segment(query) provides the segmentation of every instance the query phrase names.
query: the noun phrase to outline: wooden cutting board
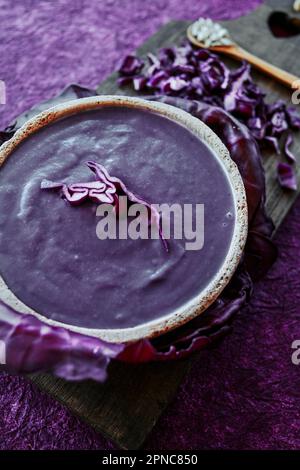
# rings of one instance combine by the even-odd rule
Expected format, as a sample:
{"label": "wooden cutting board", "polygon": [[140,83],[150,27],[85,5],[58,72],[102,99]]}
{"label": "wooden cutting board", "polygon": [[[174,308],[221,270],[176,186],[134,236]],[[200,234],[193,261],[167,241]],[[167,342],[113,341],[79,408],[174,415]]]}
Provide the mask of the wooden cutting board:
{"label": "wooden cutting board", "polygon": [[[141,446],[144,440],[155,424],[160,415],[175,393],[179,384],[190,369],[193,358],[182,361],[150,364],[136,366],[114,363],[109,366],[109,379],[104,385],[90,381],[79,383],[69,383],[51,376],[38,374],[31,377],[36,384],[51,394],[79,416],[122,448],[129,449],[136,449]],[[234,21],[224,22],[235,40],[251,52],[295,74],[300,74],[300,36],[282,40],[274,38],[269,31],[266,22],[271,11],[270,7],[264,5],[249,15]],[[267,210],[278,227],[291,207],[299,192],[283,192],[276,181],[276,156],[268,154],[264,158],[267,186]],[[184,37],[188,22],[174,21],[165,25],[138,50],[138,55],[144,55],[148,52],[155,52],[159,47],[180,43]],[[266,89],[271,100],[280,97],[288,103],[291,99],[291,92],[261,74],[254,72],[254,77],[259,84]],[[98,94],[135,94],[130,90],[118,89],[116,85],[116,73],[112,75],[98,87]],[[293,148],[300,158],[300,140],[298,135]],[[300,165],[298,165],[297,176],[300,188]]]}

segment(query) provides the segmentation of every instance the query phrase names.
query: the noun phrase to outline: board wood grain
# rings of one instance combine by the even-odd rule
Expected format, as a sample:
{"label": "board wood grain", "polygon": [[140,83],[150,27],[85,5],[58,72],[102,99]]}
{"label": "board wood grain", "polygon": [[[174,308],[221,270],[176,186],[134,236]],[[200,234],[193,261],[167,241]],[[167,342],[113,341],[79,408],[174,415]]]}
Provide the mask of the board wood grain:
{"label": "board wood grain", "polygon": [[[109,366],[109,379],[104,385],[90,381],[78,383],[72,383],[44,374],[36,374],[30,377],[34,383],[51,394],[96,429],[112,440],[121,448],[134,449],[140,447],[162,412],[171,399],[180,383],[192,364],[193,357],[184,361],[149,364],[136,366],[114,363]],[[235,40],[242,46],[251,52],[296,75],[300,73],[300,36],[282,40],[274,38],[266,26],[267,17],[273,9],[265,5],[249,15],[234,21],[224,22]],[[267,209],[278,228],[300,192],[284,192],[276,182],[276,167],[278,157],[270,153],[263,156],[267,188]],[[144,55],[148,52],[154,52],[160,47],[173,44],[178,44],[183,40],[188,23],[183,21],[174,21],[167,24],[138,49],[138,55]],[[267,90],[268,99],[272,100],[280,98],[287,102],[291,101],[291,91],[258,72],[253,72],[256,82]],[[116,85],[117,74],[114,73],[100,85],[97,91],[101,94],[118,94],[135,95],[131,89],[118,89]],[[299,136],[295,137],[294,149],[299,161],[300,157],[300,143]],[[300,165],[297,165],[297,178],[300,187]],[[234,66],[236,62],[227,61]]]}

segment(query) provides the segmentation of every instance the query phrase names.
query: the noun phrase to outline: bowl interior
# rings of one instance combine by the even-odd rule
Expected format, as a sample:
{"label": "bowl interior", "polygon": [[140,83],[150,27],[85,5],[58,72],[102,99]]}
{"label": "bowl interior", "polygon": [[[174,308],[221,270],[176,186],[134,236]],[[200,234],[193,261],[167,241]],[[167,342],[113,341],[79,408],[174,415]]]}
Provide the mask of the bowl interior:
{"label": "bowl interior", "polygon": [[138,98],[118,96],[96,96],[89,98],[84,98],[64,103],[43,112],[29,121],[8,141],[0,149],[0,166],[9,157],[20,143],[30,135],[45,126],[59,119],[79,112],[101,108],[109,106],[128,107],[153,112],[170,119],[187,129],[208,145],[217,157],[222,166],[229,180],[233,196],[235,209],[235,224],[230,247],[222,265],[216,274],[206,287],[198,295],[187,302],[180,308],[175,310],[169,314],[153,321],[130,328],[114,329],[98,329],[84,328],[66,324],[49,319],[31,309],[19,300],[0,277],[0,298],[18,311],[32,314],[48,324],[59,326],[84,334],[101,338],[107,341],[118,343],[138,340],[142,338],[148,338],[159,335],[179,326],[203,312],[220,294],[231,278],[239,262],[245,243],[247,235],[247,206],[244,185],[237,167],[230,157],[228,150],[214,132],[198,119],[179,109],[163,103],[149,101]]}

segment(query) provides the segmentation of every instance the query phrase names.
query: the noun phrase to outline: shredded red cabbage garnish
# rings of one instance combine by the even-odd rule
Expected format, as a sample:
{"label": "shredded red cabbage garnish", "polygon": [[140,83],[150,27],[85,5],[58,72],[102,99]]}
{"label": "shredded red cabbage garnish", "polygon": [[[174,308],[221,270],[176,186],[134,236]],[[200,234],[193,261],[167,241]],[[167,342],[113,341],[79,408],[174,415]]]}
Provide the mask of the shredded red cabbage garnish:
{"label": "shredded red cabbage garnish", "polygon": [[279,154],[281,137],[287,134],[283,152],[290,161],[294,158],[290,150],[292,142],[291,130],[300,130],[300,116],[293,107],[288,107],[281,99],[269,105],[265,99],[265,94],[253,81],[250,74],[250,65],[245,62],[237,70],[231,71],[218,56],[205,49],[196,49],[188,43],[178,47],[161,48],[157,55],[148,54],[148,62],[146,66],[141,59],[131,56],[125,58],[119,70],[118,86],[132,85],[136,91],[150,92],[156,95],[164,95],[200,101],[212,105],[218,106],[229,112],[247,126],[252,135],[260,145],[269,147]]}
{"label": "shredded red cabbage garnish", "polygon": [[149,220],[150,223],[155,223],[159,232],[160,237],[163,243],[165,249],[168,253],[168,245],[166,240],[163,235],[160,224],[160,215],[156,208],[139,196],[128,190],[125,184],[119,178],[110,176],[106,169],[100,164],[89,160],[86,165],[92,170],[96,177],[96,181],[84,183],[74,183],[67,185],[66,183],[54,182],[44,179],[41,183],[41,189],[52,190],[60,190],[64,199],[72,205],[79,205],[88,200],[101,204],[105,203],[113,205],[117,211],[119,207],[119,196],[127,196],[128,200],[134,203],[143,205],[148,208]]}

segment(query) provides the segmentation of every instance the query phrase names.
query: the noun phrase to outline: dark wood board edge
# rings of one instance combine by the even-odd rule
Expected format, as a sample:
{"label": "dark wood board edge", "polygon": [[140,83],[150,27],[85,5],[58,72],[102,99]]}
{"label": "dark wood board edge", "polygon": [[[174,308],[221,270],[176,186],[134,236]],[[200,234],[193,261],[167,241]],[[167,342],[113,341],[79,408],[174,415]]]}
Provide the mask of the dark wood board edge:
{"label": "dark wood board edge", "polygon": [[[147,435],[155,424],[161,413],[175,393],[178,386],[192,364],[192,359],[165,364],[149,364],[141,366],[131,366],[115,363],[110,366],[108,382],[103,385],[92,382],[76,383],[70,383],[45,374],[37,374],[31,377],[34,383],[52,395],[83,419],[122,448],[127,449],[135,449],[141,446]],[[264,157],[264,166],[266,171],[267,187],[267,207],[277,227],[279,226],[298,195],[299,191],[293,193],[283,192],[276,182],[275,170],[277,158],[271,154]],[[138,49],[138,54],[143,55],[148,51],[154,51],[159,47],[176,43],[183,37],[188,22],[180,21],[172,21],[165,26]],[[256,81],[269,90],[270,98],[282,97],[286,100],[290,99],[289,92],[276,83],[254,72]],[[99,94],[117,94],[135,95],[130,88],[121,90],[116,87],[117,73],[113,73],[96,89]],[[253,17],[256,23],[258,17],[265,19],[271,10],[264,6],[247,16],[249,21]],[[225,24],[238,36],[243,26],[234,21]],[[300,62],[296,60],[295,53],[288,60],[288,66],[292,71]],[[267,45],[261,44],[260,51],[262,58],[266,52]],[[295,148],[300,156],[300,143],[298,137],[295,143]],[[299,50],[300,37],[293,46],[294,51]],[[297,168],[297,177],[300,184],[300,164]],[[279,55],[287,56],[284,49]],[[242,18],[242,22],[247,20]]]}

